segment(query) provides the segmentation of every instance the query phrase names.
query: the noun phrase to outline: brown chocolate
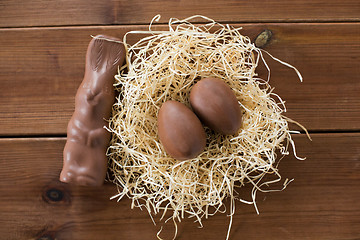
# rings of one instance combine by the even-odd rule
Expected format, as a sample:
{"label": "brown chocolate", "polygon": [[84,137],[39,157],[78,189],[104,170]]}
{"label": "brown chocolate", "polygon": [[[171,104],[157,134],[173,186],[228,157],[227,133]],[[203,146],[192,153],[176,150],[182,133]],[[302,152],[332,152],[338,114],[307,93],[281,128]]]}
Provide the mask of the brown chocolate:
{"label": "brown chocolate", "polygon": [[242,110],[234,93],[228,85],[223,80],[216,78],[212,78],[208,77],[201,80],[194,85],[190,93],[190,102],[193,109],[202,122],[210,128],[222,134],[227,134],[231,135],[237,133],[242,123]]}
{"label": "brown chocolate", "polygon": [[123,43],[116,42],[121,40],[111,37],[98,35],[90,41],[87,51],[85,73],[83,81],[77,91],[75,99],[75,110],[68,124],[67,131],[67,141],[63,153],[63,168],[60,175],[60,181],[80,185],[90,185],[97,186],[102,184],[105,178],[107,167],[107,161],[106,152],[110,139],[111,135],[104,127],[108,123],[104,120],[110,117],[111,111],[115,98],[114,87],[113,89],[114,76],[117,72],[119,66],[123,64],[125,57],[125,49]]}
{"label": "brown chocolate", "polygon": [[197,157],[204,150],[206,143],[206,135],[203,127],[200,121],[192,111],[182,103],[175,101],[167,101],[161,107],[158,114],[158,135],[163,146],[167,153],[177,160],[184,160]]}

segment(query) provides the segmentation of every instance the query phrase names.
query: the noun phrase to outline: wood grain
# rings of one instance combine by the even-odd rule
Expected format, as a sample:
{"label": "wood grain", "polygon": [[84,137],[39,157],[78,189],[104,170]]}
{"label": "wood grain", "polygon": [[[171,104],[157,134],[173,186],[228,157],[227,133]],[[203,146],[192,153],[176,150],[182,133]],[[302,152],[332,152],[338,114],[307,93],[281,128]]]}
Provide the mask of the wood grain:
{"label": "wood grain", "polygon": [[[91,35],[102,33],[115,36],[120,38],[128,31],[133,30],[146,29],[146,26],[115,26],[111,27],[81,27],[14,29],[0,29],[0,81],[2,86],[0,90],[0,135],[6,136],[21,135],[51,135],[58,134],[62,135],[66,133],[66,126],[74,109],[74,99],[76,91],[83,77],[85,53]],[[281,23],[277,24],[244,24],[243,34],[248,35],[253,39],[266,28],[273,32],[273,37],[264,48],[277,57],[297,67],[303,75],[304,82],[300,83],[294,71],[266,57],[271,69],[271,83],[275,88],[275,93],[279,94],[287,103],[288,111],[285,115],[300,122],[310,130],[316,131],[335,130],[360,130],[360,83],[359,79],[360,73],[359,59],[360,53],[360,28],[359,23],[338,23],[318,24],[302,23],[296,24]],[[265,77],[264,66],[259,66],[258,72]],[[130,36],[130,42],[137,40],[140,35]]]}
{"label": "wood grain", "polygon": [[312,1],[302,0],[284,1],[286,0],[270,0],[266,1],[258,0],[251,1],[241,0],[227,0],[219,2],[218,1],[198,0],[197,1],[185,0],[180,1],[152,0],[145,1],[139,0],[125,1],[127,0],[106,0],[102,1],[92,0],[62,0],[58,1],[40,0],[27,1],[15,0],[2,0],[0,3],[0,27],[46,26],[83,25],[136,24],[141,24],[148,23],[155,15],[160,14],[162,15],[161,23],[167,22],[170,17],[185,18],[197,14],[204,15],[215,19],[218,21],[235,22],[284,22],[315,21],[359,21],[360,3],[356,0],[345,0],[341,1],[331,0],[316,0]]}
{"label": "wood grain", "polygon": [[[130,210],[130,202],[127,198],[117,202],[108,199],[117,192],[115,186],[109,183],[101,187],[73,187],[58,181],[62,163],[62,150],[66,140],[61,138],[23,139],[0,139],[0,212],[0,225],[1,239],[37,239],[48,236],[54,239],[153,239],[160,226],[154,226],[146,212],[136,209]],[[280,164],[280,172],[284,178],[295,178],[285,191],[270,193],[259,193],[256,198],[261,215],[256,215],[254,207],[238,203],[230,239],[360,239],[360,206],[358,202],[360,195],[359,187],[360,175],[360,132],[350,134],[314,134],[312,143],[303,135],[298,135],[294,138],[297,145],[298,154],[307,157],[306,161],[299,161],[290,156],[284,159]],[[179,225],[178,239],[205,239],[212,240],[225,239],[229,218],[224,214],[219,214],[204,221],[204,228],[200,229],[190,220],[186,220]],[[63,198],[58,201],[50,201],[45,192],[51,189],[56,189],[63,193]],[[170,240],[174,230],[172,225],[168,224],[161,235]],[[250,187],[245,187],[242,191],[247,192]]]}
{"label": "wood grain", "polygon": [[[60,0],[56,1],[42,0],[25,1],[15,0],[0,0],[0,220],[0,239],[66,240],[71,239],[85,240],[110,239],[156,239],[156,235],[162,224],[154,226],[147,212],[131,208],[130,199],[109,200],[117,191],[115,186],[108,182],[103,187],[76,187],[59,182],[58,178],[62,165],[62,153],[66,139],[59,137],[48,138],[43,136],[65,136],[67,124],[74,109],[74,96],[83,76],[86,49],[92,35],[103,33],[121,38],[129,30],[145,30],[150,20],[159,13],[162,17],[155,28],[162,30],[170,17],[183,18],[199,14],[221,21],[244,27],[243,32],[253,40],[264,30],[272,31],[272,38],[262,47],[273,55],[297,67],[305,79],[301,84],[293,71],[265,56],[271,68],[271,84],[275,90],[286,102],[287,116],[301,123],[311,131],[323,133],[312,134],[312,143],[303,135],[294,136],[298,155],[307,157],[306,161],[298,161],[291,155],[282,160],[279,170],[283,178],[295,179],[284,192],[258,193],[257,199],[260,215],[256,214],[253,206],[237,203],[230,239],[272,239],[319,240],[360,239],[360,206],[359,202],[360,160],[360,4],[359,0],[295,0],[291,1],[279,0],[230,0],[218,1],[198,0],[194,1],[136,0]],[[190,218],[179,224],[178,239],[218,240],[226,237],[229,219],[226,214],[218,214],[204,221],[204,228],[200,229]],[[170,221],[159,236],[171,240],[175,229]],[[241,188],[241,195],[247,199],[251,186]],[[257,70],[261,77],[267,76],[262,64]],[[130,42],[135,42],[140,36],[130,36]]]}

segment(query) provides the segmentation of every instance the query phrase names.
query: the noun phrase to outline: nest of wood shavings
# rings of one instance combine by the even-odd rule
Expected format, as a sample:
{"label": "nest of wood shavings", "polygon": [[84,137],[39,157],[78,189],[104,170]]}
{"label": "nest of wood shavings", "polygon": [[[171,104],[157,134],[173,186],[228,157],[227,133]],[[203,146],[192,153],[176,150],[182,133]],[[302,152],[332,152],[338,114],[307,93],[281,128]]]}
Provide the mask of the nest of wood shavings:
{"label": "nest of wood shavings", "polygon": [[[295,148],[288,125],[289,119],[284,116],[285,106],[280,97],[273,93],[268,81],[257,78],[255,71],[260,60],[265,62],[262,55],[264,51],[256,48],[249,38],[240,34],[241,29],[221,24],[203,16],[195,16],[184,20],[170,19],[168,31],[152,31],[152,23],[160,18],[156,16],[151,23],[148,31],[133,31],[126,34],[123,39],[127,49],[126,65],[116,77],[116,86],[121,93],[113,107],[113,116],[110,121],[109,128],[113,136],[108,150],[109,166],[113,174],[119,193],[113,197],[119,200],[126,195],[132,200],[132,207],[144,207],[149,211],[150,215],[172,211],[172,219],[180,221],[184,216],[193,217],[201,224],[202,219],[225,209],[223,200],[230,196],[231,202],[230,217],[235,212],[234,200],[238,199],[246,204],[253,204],[258,212],[255,202],[256,190],[264,191],[261,186],[280,181],[281,177],[277,169],[278,160],[288,153],[287,149],[290,144]],[[158,112],[163,103],[169,100],[176,100],[190,107],[189,94],[192,87],[198,80],[207,77],[217,77],[226,82],[234,92],[243,110],[242,127],[237,134],[225,136],[214,132],[206,128],[207,144],[204,152],[196,158],[184,161],[177,161],[168,155],[161,144],[157,132],[157,118]],[[240,187],[247,183],[254,185],[249,201],[239,197]],[[128,34],[144,34],[144,38],[130,46],[126,40]],[[190,20],[201,17],[209,23],[201,25],[193,25]],[[266,174],[273,174],[277,179],[270,182],[261,181]],[[294,67],[273,57],[276,60],[287,66],[295,69],[301,79],[300,75]],[[290,182],[285,180],[284,187]]]}

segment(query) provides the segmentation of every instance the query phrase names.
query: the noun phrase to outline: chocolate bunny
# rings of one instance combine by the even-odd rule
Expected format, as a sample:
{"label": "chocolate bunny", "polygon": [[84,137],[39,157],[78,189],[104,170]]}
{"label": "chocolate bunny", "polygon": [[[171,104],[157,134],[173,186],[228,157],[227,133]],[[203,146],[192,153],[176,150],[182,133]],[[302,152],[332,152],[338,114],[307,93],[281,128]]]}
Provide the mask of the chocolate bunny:
{"label": "chocolate bunny", "polygon": [[110,140],[111,134],[103,127],[107,124],[106,119],[109,119],[115,98],[115,94],[113,86],[114,76],[117,72],[119,66],[123,64],[125,57],[125,49],[123,44],[119,42],[121,40],[111,37],[98,35],[91,40],[87,49],[85,73],[83,81],[77,91],[75,99],[75,110],[68,124],[67,131],[67,141],[63,153],[63,168],[60,175],[60,181],[80,185],[87,185],[98,186],[102,184],[105,178],[107,167],[107,162],[106,151]]}

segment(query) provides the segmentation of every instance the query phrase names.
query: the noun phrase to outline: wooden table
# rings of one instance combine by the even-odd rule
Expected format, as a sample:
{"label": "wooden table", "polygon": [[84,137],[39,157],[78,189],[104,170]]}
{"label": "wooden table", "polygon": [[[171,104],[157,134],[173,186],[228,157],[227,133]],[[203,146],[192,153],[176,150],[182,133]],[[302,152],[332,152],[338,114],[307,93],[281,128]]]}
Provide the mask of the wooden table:
{"label": "wooden table", "polygon": [[[201,14],[222,22],[244,27],[243,34],[249,35],[253,39],[264,30],[270,30],[274,34],[264,48],[275,56],[296,66],[303,74],[304,82],[300,83],[293,71],[269,59],[272,70],[271,83],[275,90],[286,102],[288,109],[287,116],[303,124],[311,134],[313,141],[309,141],[304,134],[294,136],[299,155],[308,157],[306,161],[299,161],[290,155],[280,163],[280,172],[283,177],[296,179],[285,191],[273,193],[259,193],[257,199],[260,215],[250,206],[238,203],[230,239],[360,239],[360,63],[360,2],[356,0],[318,0],[310,1],[300,0],[238,1],[232,0],[218,1],[200,0],[164,1],[68,0],[54,1],[36,0],[32,1],[2,0],[0,4],[0,230],[0,239],[155,239],[160,226],[154,226],[146,212],[138,209],[130,209],[130,200],[124,199],[119,202],[109,200],[117,191],[114,185],[107,183],[101,187],[76,187],[58,182],[58,178],[62,165],[62,151],[66,138],[66,125],[74,109],[74,95],[83,77],[85,53],[90,36],[102,33],[118,37],[130,30],[145,29],[151,18],[158,13],[162,15],[161,23],[166,23],[170,17],[184,18],[196,14]],[[179,225],[178,239],[225,239],[229,218],[223,213],[204,221],[204,228],[200,229],[190,220],[186,220]],[[161,235],[167,239],[171,237],[174,229],[170,224]]]}

